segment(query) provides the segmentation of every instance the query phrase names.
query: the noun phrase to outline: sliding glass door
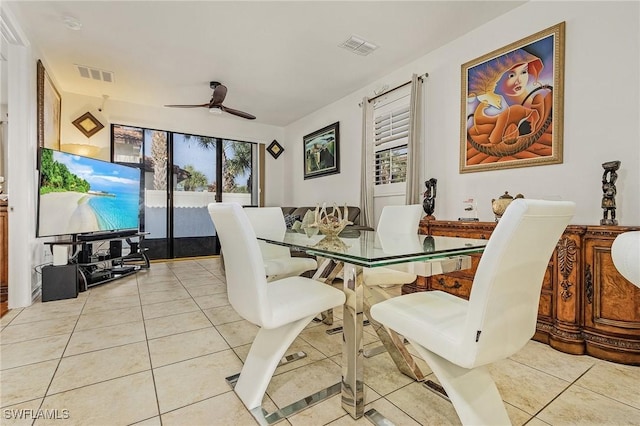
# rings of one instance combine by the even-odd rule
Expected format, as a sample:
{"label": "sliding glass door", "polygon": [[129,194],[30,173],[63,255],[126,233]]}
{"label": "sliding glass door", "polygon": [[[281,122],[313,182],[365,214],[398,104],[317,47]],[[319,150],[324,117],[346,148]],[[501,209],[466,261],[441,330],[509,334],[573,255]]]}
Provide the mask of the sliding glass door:
{"label": "sliding glass door", "polygon": [[143,170],[140,217],[140,230],[148,233],[143,244],[151,259],[165,259],[219,254],[219,244],[214,226],[207,211],[208,204],[215,202],[234,202],[244,205],[258,205],[259,186],[257,181],[258,171],[258,145],[254,143],[125,126],[112,125],[112,161],[138,166]]}
{"label": "sliding glass door", "polygon": [[221,200],[224,202],[236,202],[242,205],[257,205],[257,198],[258,192],[254,187],[254,170],[258,170],[255,166],[256,152],[257,145],[251,143],[222,139],[221,159],[222,177]]}
{"label": "sliding glass door", "polygon": [[169,167],[168,149],[170,136],[168,132],[145,129],[143,149],[144,155],[144,175],[143,179],[145,191],[143,196],[144,202],[144,213],[142,223],[144,231],[148,233],[144,242],[145,247],[149,249],[148,255],[152,259],[163,259],[171,257],[170,236],[171,231],[170,224],[168,191]]}
{"label": "sliding glass door", "polygon": [[173,257],[186,257],[218,254],[215,230],[207,209],[208,204],[215,202],[218,184],[217,176],[218,140],[214,138],[200,137],[182,134],[174,133],[172,147],[172,208],[173,224],[172,241]]}

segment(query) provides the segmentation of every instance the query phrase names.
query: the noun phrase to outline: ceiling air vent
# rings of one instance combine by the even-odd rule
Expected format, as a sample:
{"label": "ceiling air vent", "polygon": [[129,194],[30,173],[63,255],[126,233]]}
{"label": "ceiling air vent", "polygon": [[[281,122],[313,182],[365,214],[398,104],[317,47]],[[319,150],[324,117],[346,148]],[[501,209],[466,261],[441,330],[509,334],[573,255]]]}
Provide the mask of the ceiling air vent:
{"label": "ceiling air vent", "polygon": [[351,36],[351,37],[339,45],[339,46],[359,55],[365,56],[369,54],[374,50],[378,48],[378,46],[374,44],[356,36]]}
{"label": "ceiling air vent", "polygon": [[114,73],[110,71],[101,70],[96,68],[75,64],[78,70],[81,77],[111,83],[114,81]]}

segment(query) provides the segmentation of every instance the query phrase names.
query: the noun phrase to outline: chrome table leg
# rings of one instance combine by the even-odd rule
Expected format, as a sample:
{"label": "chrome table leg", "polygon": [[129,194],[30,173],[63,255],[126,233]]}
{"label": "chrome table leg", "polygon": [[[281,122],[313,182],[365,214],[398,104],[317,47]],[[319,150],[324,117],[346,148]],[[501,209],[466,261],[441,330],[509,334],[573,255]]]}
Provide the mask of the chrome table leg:
{"label": "chrome table leg", "polygon": [[344,262],[343,275],[343,286],[346,296],[346,300],[343,309],[343,340],[342,363],[342,408],[356,420],[364,415],[364,377],[362,348],[363,326],[363,301],[362,268]]}

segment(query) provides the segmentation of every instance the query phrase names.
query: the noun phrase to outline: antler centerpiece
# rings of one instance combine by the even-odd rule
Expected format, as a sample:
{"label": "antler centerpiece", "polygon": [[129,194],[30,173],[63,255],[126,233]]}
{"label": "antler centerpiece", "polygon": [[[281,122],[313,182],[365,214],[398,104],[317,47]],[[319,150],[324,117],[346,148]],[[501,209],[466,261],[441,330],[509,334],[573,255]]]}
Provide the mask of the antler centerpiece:
{"label": "antler centerpiece", "polygon": [[323,203],[322,208],[318,205],[315,210],[315,222],[309,226],[313,227],[317,227],[321,233],[329,237],[337,237],[340,232],[348,225],[353,223],[348,220],[348,209],[345,204],[343,213],[334,203],[333,211],[330,214],[327,212],[326,203]]}

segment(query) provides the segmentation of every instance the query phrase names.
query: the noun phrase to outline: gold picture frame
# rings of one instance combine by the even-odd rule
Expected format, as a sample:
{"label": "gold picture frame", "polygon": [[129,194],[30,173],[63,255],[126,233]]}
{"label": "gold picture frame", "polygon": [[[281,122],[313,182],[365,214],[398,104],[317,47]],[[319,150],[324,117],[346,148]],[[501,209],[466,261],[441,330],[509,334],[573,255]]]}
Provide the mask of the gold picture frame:
{"label": "gold picture frame", "polygon": [[553,26],[468,62],[462,65],[461,80],[460,173],[563,163],[564,56],[565,22]]}
{"label": "gold picture frame", "polygon": [[61,107],[61,97],[40,60],[37,60],[37,114],[38,124],[37,129],[38,143],[39,147],[42,147],[60,150]]}
{"label": "gold picture frame", "polygon": [[82,132],[86,137],[90,137],[99,131],[104,128],[104,125],[97,120],[90,112],[86,112],[71,123]]}

